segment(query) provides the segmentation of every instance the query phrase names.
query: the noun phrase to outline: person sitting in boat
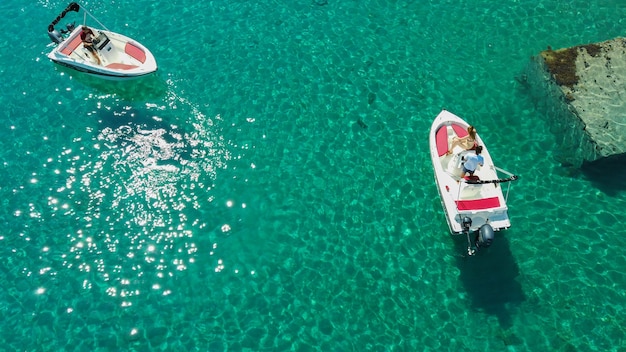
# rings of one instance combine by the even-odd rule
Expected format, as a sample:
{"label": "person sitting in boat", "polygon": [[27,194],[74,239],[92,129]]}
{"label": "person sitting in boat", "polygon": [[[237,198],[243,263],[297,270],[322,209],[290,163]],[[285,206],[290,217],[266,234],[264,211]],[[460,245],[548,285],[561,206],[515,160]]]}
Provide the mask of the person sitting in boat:
{"label": "person sitting in boat", "polygon": [[95,37],[95,35],[91,29],[86,26],[83,26],[82,29],[80,36],[84,47],[88,49],[93,55],[96,60],[98,65],[100,65],[101,61],[97,53],[96,47],[94,46],[93,41]]}
{"label": "person sitting in boat", "polygon": [[466,156],[462,157],[463,162],[462,167],[462,172],[461,179],[465,178],[465,175],[469,173],[470,177],[474,175],[474,173],[479,165],[482,167],[484,164],[484,159],[482,155],[480,155],[482,151],[483,147],[478,145],[473,153],[468,153]]}
{"label": "person sitting in boat", "polygon": [[466,150],[473,150],[476,146],[476,129],[471,125],[467,127],[468,136],[460,137],[453,137],[451,145],[446,154],[450,155],[456,146],[459,146]]}

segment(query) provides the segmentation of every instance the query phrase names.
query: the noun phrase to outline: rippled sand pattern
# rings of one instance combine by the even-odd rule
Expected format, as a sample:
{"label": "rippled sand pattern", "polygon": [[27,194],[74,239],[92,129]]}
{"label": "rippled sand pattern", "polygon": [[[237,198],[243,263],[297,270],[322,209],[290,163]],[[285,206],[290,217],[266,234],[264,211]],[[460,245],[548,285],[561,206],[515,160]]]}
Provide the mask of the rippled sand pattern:
{"label": "rippled sand pattern", "polygon": [[[606,175],[626,172],[620,169],[583,170],[564,167],[555,160],[555,135],[541,126],[544,121],[518,78],[530,57],[548,46],[563,47],[619,36],[623,9],[601,2],[522,1],[507,5],[490,1],[372,2],[352,3],[332,1],[256,2],[102,3],[89,8],[108,28],[129,34],[150,48],[159,62],[158,76],[132,83],[103,82],[48,63],[45,33],[26,33],[20,61],[6,51],[1,56],[8,88],[0,98],[4,121],[0,143],[3,170],[0,251],[1,344],[6,350],[45,351],[307,351],[527,351],[550,350],[603,351],[624,349],[626,265],[621,217],[626,203],[626,184]],[[508,200],[513,225],[475,258],[465,258],[466,239],[449,237],[427,153],[429,124],[443,107],[475,123],[499,166],[521,175]],[[42,0],[28,9],[12,0],[0,8],[9,18],[7,33],[23,32],[23,28],[42,28],[67,4]]]}

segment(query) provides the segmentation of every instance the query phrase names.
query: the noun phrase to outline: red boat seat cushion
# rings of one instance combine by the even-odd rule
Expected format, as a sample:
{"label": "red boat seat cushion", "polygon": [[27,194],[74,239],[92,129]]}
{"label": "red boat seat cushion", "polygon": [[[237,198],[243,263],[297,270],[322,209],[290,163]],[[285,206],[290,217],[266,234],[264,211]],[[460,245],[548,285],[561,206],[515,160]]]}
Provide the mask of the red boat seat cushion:
{"label": "red boat seat cushion", "polygon": [[121,63],[112,63],[105,66],[108,68],[122,70],[127,70],[137,68],[138,66],[133,65],[129,65]]}
{"label": "red boat seat cushion", "polygon": [[457,135],[459,137],[464,137],[468,135],[466,128],[456,124],[452,124],[452,127],[454,131]]}
{"label": "red boat seat cushion", "polygon": [[448,143],[447,126],[441,126],[438,131],[437,129],[436,136],[436,141],[437,151],[439,156],[442,156],[447,153],[448,149]]}
{"label": "red boat seat cushion", "polygon": [[62,52],[60,53],[70,56],[74,50],[80,45],[82,41],[79,35],[78,35],[60,51]]}
{"label": "red boat seat cushion", "polygon": [[500,203],[498,197],[490,197],[492,198],[487,198],[468,200],[460,200],[456,201],[458,210],[461,211],[466,210],[464,211],[479,210],[488,209],[500,207]]}
{"label": "red boat seat cushion", "polygon": [[[454,130],[458,137],[462,138],[468,135],[467,129],[461,126],[456,124],[452,124],[452,126]],[[477,145],[477,143],[475,142],[473,147],[472,147],[466,150],[472,150],[476,149]]]}
{"label": "red boat seat cushion", "polygon": [[146,59],[146,55],[142,49],[130,43],[126,43],[125,50],[125,52],[129,55],[142,63],[144,63]]}

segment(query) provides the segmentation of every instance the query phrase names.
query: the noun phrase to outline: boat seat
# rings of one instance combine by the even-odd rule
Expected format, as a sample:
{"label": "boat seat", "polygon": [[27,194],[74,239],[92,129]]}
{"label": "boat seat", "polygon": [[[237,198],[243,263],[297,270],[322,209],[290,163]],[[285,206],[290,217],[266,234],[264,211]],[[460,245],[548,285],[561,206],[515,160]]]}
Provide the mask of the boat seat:
{"label": "boat seat", "polygon": [[136,68],[139,67],[135,65],[131,65],[120,63],[112,63],[105,66],[108,68],[122,70],[127,70]]}
{"label": "boat seat", "polygon": [[468,134],[467,129],[457,124],[451,124],[452,127],[457,136],[461,138],[467,136]]}
{"label": "boat seat", "polygon": [[[451,125],[456,135],[460,138],[462,138],[468,136],[469,133],[468,133],[466,128],[457,124],[453,124]],[[473,146],[470,148],[464,150],[475,150],[477,146],[477,142],[475,141]]]}
{"label": "boat seat", "polygon": [[70,56],[72,53],[82,42],[80,35],[78,35],[75,37],[68,43],[65,46],[61,51],[61,53]]}
{"label": "boat seat", "polygon": [[125,50],[125,52],[129,55],[142,63],[145,63],[146,59],[146,55],[142,49],[130,43],[126,43]]}
{"label": "boat seat", "polygon": [[500,202],[498,197],[490,197],[488,198],[477,199],[465,200],[460,200],[456,201],[458,211],[464,211],[480,210],[497,208],[501,207]]}
{"label": "boat seat", "polygon": [[448,130],[447,126],[441,126],[438,131],[437,129],[436,136],[436,141],[437,151],[439,156],[442,156],[446,154],[448,150]]}

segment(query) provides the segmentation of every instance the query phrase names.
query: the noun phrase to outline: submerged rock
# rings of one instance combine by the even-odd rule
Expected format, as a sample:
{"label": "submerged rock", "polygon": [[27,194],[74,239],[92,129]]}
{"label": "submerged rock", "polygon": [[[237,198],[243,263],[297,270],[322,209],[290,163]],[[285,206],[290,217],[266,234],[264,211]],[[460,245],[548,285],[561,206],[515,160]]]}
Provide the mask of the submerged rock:
{"label": "submerged rock", "polygon": [[626,39],[618,38],[604,42],[584,45],[556,50],[549,48],[533,57],[522,75],[524,82],[534,99],[538,109],[546,116],[547,122],[559,143],[557,157],[561,162],[577,166],[598,160],[626,154]]}

